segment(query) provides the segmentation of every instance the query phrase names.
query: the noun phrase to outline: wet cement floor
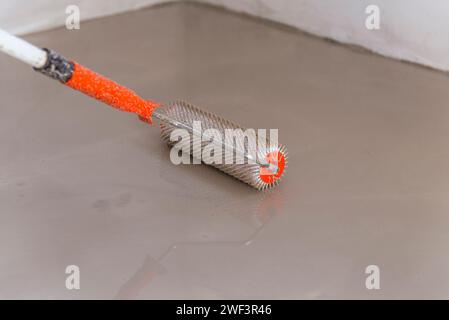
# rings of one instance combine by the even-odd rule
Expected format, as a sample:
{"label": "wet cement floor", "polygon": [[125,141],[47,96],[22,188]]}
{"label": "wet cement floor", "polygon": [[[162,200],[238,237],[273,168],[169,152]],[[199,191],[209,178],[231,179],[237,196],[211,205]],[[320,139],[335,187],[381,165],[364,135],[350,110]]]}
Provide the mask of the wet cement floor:
{"label": "wet cement floor", "polygon": [[[0,57],[0,298],[388,298],[449,298],[449,78],[446,74],[388,59],[303,34],[286,27],[209,7],[190,4],[176,4],[156,7],[82,23],[78,32],[61,28],[26,37],[35,44],[51,48],[136,90],[145,97],[163,102],[181,98],[251,128],[279,128],[280,141],[289,148],[289,168],[283,183],[274,191],[262,194],[205,165],[175,166],[169,161],[169,150],[159,139],[159,130],[137,120],[135,116],[118,112],[56,83],[5,56]],[[81,273],[81,290],[66,290],[66,265],[78,265]],[[376,264],[380,269],[380,290],[365,289],[365,267]]]}

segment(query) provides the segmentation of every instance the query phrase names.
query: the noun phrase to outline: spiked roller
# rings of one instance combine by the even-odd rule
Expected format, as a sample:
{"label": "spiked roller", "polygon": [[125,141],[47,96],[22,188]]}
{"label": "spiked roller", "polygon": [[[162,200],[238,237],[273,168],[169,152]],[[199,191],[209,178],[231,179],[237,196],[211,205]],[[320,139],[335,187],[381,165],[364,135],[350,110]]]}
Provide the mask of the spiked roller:
{"label": "spiked roller", "polygon": [[[151,124],[153,119],[158,119],[160,125],[162,139],[177,150],[185,150],[195,158],[218,169],[255,188],[261,190],[267,189],[277,185],[284,174],[287,163],[287,153],[285,147],[255,130],[247,130],[232,122],[183,101],[178,101],[165,105],[142,99],[135,92],[68,59],[49,49],[41,49],[0,29],[0,50],[9,55],[30,65],[37,71],[59,81],[65,85],[103,102],[122,111],[135,113],[142,120]],[[176,129],[181,129],[188,133],[192,138],[187,140],[172,140],[177,133]],[[196,123],[200,124],[199,128]]]}

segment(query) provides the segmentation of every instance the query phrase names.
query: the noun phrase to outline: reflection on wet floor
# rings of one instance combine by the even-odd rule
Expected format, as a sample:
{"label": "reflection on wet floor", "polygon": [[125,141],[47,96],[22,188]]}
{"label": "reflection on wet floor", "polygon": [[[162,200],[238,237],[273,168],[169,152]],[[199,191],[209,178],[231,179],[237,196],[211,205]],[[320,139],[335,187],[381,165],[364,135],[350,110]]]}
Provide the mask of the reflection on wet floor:
{"label": "reflection on wet floor", "polygon": [[[257,194],[258,199],[254,204],[253,209],[248,211],[230,210],[228,212],[234,215],[245,224],[249,224],[255,230],[246,238],[241,240],[193,241],[175,242],[156,259],[149,255],[147,255],[142,265],[136,272],[120,289],[115,298],[118,299],[132,299],[139,298],[140,292],[150,285],[152,280],[160,274],[167,272],[163,265],[163,260],[170,254],[176,254],[176,250],[189,250],[189,247],[207,246],[213,248],[223,246],[240,247],[249,246],[269,223],[271,219],[274,219],[276,214],[280,214],[282,203],[282,194],[273,191]],[[240,203],[238,208],[242,208]]]}

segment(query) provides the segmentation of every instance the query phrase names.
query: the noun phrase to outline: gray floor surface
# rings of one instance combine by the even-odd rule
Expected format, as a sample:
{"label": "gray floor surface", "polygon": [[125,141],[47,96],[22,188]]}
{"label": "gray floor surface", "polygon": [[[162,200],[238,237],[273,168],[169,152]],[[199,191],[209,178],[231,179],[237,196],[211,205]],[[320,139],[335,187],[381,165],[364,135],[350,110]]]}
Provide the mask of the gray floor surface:
{"label": "gray floor surface", "polygon": [[[279,128],[280,141],[289,148],[289,168],[283,183],[274,191],[262,194],[206,165],[174,166],[169,159],[169,150],[160,140],[159,129],[138,121],[135,116],[119,112],[45,78],[6,56],[0,56],[0,298],[257,298],[449,298],[449,75],[388,59],[303,34],[286,27],[209,7],[189,3],[154,7],[82,23],[78,32],[62,28],[27,36],[33,43],[53,49],[130,87],[147,98],[163,102],[181,98],[251,128]],[[77,264],[81,271],[81,290],[66,290],[66,265]],[[381,273],[380,290],[365,289],[365,267],[377,264]]]}

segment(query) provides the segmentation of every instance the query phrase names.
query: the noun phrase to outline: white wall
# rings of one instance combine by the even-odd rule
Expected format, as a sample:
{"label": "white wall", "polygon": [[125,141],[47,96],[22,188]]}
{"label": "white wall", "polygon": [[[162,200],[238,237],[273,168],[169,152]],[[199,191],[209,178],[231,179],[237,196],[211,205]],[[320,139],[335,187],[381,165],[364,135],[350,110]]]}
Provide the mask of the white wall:
{"label": "white wall", "polygon": [[171,1],[172,0],[0,0],[0,28],[4,29],[16,34],[22,34],[47,29],[58,26],[64,25],[67,16],[65,10],[68,5],[79,5],[81,20],[96,17],[109,15],[123,11],[138,9],[145,6]]}
{"label": "white wall", "polygon": [[[223,6],[227,8],[284,23],[317,35],[327,37],[345,43],[360,45],[373,51],[387,56],[418,63],[439,69],[449,71],[449,0],[282,0],[196,0],[198,1]],[[0,27],[19,34],[41,30],[64,24],[66,18],[65,9],[67,5],[74,4],[80,6],[82,19],[113,14],[171,0],[0,0]],[[380,30],[370,31],[365,28],[365,7],[371,3],[380,6]]]}
{"label": "white wall", "polygon": [[[449,70],[449,0],[200,0],[204,2],[219,5],[235,10],[287,24],[317,35],[331,38],[340,42],[360,45],[373,51],[387,56],[414,62],[444,70]],[[370,31],[365,28],[365,8],[370,4],[377,4],[380,9],[380,30]]]}

